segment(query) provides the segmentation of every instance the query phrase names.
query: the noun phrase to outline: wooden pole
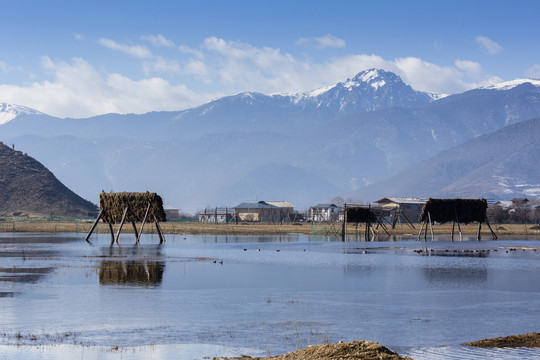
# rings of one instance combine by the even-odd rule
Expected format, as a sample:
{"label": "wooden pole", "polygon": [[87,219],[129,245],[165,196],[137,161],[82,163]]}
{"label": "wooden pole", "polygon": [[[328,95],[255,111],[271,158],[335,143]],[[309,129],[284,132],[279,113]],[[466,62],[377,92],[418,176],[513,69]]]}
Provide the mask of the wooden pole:
{"label": "wooden pole", "polygon": [[401,215],[403,215],[403,216],[407,222],[410,227],[415,230],[415,228],[413,224],[410,220],[403,211],[402,213],[401,211]]}
{"label": "wooden pole", "polygon": [[462,234],[460,224],[459,219],[456,213],[456,218],[458,226],[459,233],[460,237],[460,241],[462,241]]}
{"label": "wooden pole", "polygon": [[492,229],[486,217],[485,221],[488,226],[490,230],[492,235],[492,239],[495,240],[497,240],[497,236],[496,235]]}
{"label": "wooden pole", "polygon": [[367,241],[369,241],[369,227],[368,222],[366,219],[365,227],[365,231],[364,233],[366,242]]}
{"label": "wooden pole", "polygon": [[428,215],[429,223],[432,239],[433,242],[434,240],[434,235],[432,223],[430,215],[430,213],[428,210]]}
{"label": "wooden pole", "polygon": [[421,227],[417,237],[417,240],[420,241],[420,237],[426,223],[425,219],[423,223],[422,222],[422,227]]}
{"label": "wooden pole", "polygon": [[156,227],[160,240],[160,244],[163,244],[165,242],[165,238],[164,237],[160,226],[158,221],[156,219],[155,223]]}
{"label": "wooden pole", "polygon": [[370,237],[371,221],[371,216],[370,218],[371,212],[370,208],[371,210],[370,204],[368,204],[368,218],[366,224],[367,241],[370,241]]}
{"label": "wooden pole", "polygon": [[125,220],[129,207],[126,207],[123,214],[120,224],[115,237],[115,242],[118,243],[119,236]]}
{"label": "wooden pole", "polygon": [[142,222],[140,231],[137,237],[136,244],[139,244],[140,236],[142,235],[143,231],[147,218],[151,204],[149,203],[148,202],[147,208],[145,214],[145,215]]}
{"label": "wooden pole", "polygon": [[387,235],[390,235],[387,229],[386,228],[386,227],[382,221],[379,223]]}
{"label": "wooden pole", "polygon": [[131,221],[131,222],[134,232],[136,240],[137,241],[138,237],[139,239],[138,233],[135,222],[133,221]]}
{"label": "wooden pole", "polygon": [[91,228],[85,239],[86,242],[89,242],[89,239],[94,230],[103,214],[103,210],[100,210],[99,214]]}
{"label": "wooden pole", "polygon": [[108,224],[111,236],[111,245],[113,245],[115,237],[114,238],[114,233],[112,224],[109,222]]}
{"label": "wooden pole", "polygon": [[345,202],[344,207],[344,215],[342,231],[342,241],[345,241],[347,230],[347,206]]}
{"label": "wooden pole", "polygon": [[479,222],[479,224],[477,236],[477,240],[480,241],[481,239],[481,230],[482,222]]}

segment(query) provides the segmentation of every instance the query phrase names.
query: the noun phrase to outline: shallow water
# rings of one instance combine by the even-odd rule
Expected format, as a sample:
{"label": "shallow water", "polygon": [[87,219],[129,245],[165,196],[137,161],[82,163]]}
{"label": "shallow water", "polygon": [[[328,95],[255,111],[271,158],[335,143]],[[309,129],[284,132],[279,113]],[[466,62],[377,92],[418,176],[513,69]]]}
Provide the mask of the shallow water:
{"label": "shallow water", "polygon": [[376,341],[400,353],[419,359],[475,358],[482,359],[540,358],[538,349],[473,349],[459,344],[484,338],[537,331],[540,320],[540,244],[539,240],[451,241],[417,242],[414,237],[399,237],[377,242],[341,241],[331,237],[299,235],[254,236],[210,235],[168,235],[166,243],[160,246],[155,235],[143,236],[140,246],[133,245],[133,235],[122,235],[119,246],[110,247],[107,235],[93,235],[91,244],[84,243],[82,234],[0,234],[0,356],[7,358],[18,357],[23,350],[26,358],[47,359],[70,358],[110,358],[201,359],[214,356],[282,354],[312,344],[363,339]]}

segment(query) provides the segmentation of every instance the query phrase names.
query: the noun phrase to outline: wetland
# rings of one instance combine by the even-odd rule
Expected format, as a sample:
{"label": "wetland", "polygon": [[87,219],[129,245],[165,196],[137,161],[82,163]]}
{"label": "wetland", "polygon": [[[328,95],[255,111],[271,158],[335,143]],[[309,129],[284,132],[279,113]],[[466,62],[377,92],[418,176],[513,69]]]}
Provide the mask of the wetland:
{"label": "wetland", "polygon": [[420,359],[480,358],[520,359],[540,356],[539,348],[487,349],[461,345],[467,342],[487,338],[535,332],[540,321],[540,244],[537,239],[520,236],[494,241],[475,241],[473,235],[455,243],[440,235],[434,242],[416,241],[416,236],[397,236],[388,241],[367,242],[350,235],[344,243],[339,237],[300,234],[236,235],[168,234],[166,244],[160,245],[156,234],[144,234],[139,245],[133,245],[133,234],[122,234],[119,245],[110,246],[109,234],[94,234],[89,245],[81,233],[1,233],[0,241],[0,357],[11,358],[23,354],[27,359],[88,358],[111,358],[200,359],[246,356],[258,357],[279,355],[314,345],[362,340],[375,341],[404,356]]}

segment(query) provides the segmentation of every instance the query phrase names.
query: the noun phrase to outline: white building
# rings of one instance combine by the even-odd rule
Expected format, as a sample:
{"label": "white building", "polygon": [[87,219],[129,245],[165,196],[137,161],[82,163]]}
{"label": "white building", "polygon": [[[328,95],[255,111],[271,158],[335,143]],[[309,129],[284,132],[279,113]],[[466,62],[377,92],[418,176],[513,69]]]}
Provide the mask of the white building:
{"label": "white building", "polygon": [[343,212],[343,208],[338,206],[334,204],[320,204],[309,208],[307,216],[307,221],[318,222],[332,222],[339,221],[339,214]]}

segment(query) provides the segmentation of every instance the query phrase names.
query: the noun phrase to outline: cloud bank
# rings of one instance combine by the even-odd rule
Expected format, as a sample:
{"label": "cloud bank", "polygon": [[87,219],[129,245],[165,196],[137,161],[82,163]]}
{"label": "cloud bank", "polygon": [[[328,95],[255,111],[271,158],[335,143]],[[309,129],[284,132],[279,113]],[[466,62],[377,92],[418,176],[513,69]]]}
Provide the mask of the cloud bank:
{"label": "cloud bank", "polygon": [[[387,59],[374,54],[356,54],[327,58],[321,61],[307,60],[273,47],[257,47],[245,42],[227,40],[216,37],[208,37],[196,48],[185,45],[177,45],[162,35],[142,35],[140,39],[154,46],[152,52],[143,44],[122,44],[110,39],[102,38],[96,42],[111,51],[111,56],[127,56],[138,61],[143,78],[135,79],[119,72],[107,72],[101,64],[94,65],[81,57],[55,62],[45,55],[40,63],[43,73],[53,75],[47,80],[39,80],[23,85],[0,85],[0,101],[28,106],[48,114],[61,117],[85,117],[112,112],[119,113],[140,113],[163,110],[180,110],[199,105],[217,97],[245,91],[255,91],[268,94],[279,92],[304,92],[343,81],[368,68],[379,68],[396,73],[415,89],[435,93],[455,93],[501,81],[498,77],[486,73],[479,63],[457,58],[452,66],[442,66],[414,57]],[[310,38],[305,41],[323,47],[346,45],[343,41],[330,35],[317,38]],[[9,71],[12,67],[8,64],[0,62],[0,71]],[[537,74],[538,68],[533,66],[529,72]],[[299,45],[307,44],[302,40]],[[166,54],[159,49],[167,50]]]}

